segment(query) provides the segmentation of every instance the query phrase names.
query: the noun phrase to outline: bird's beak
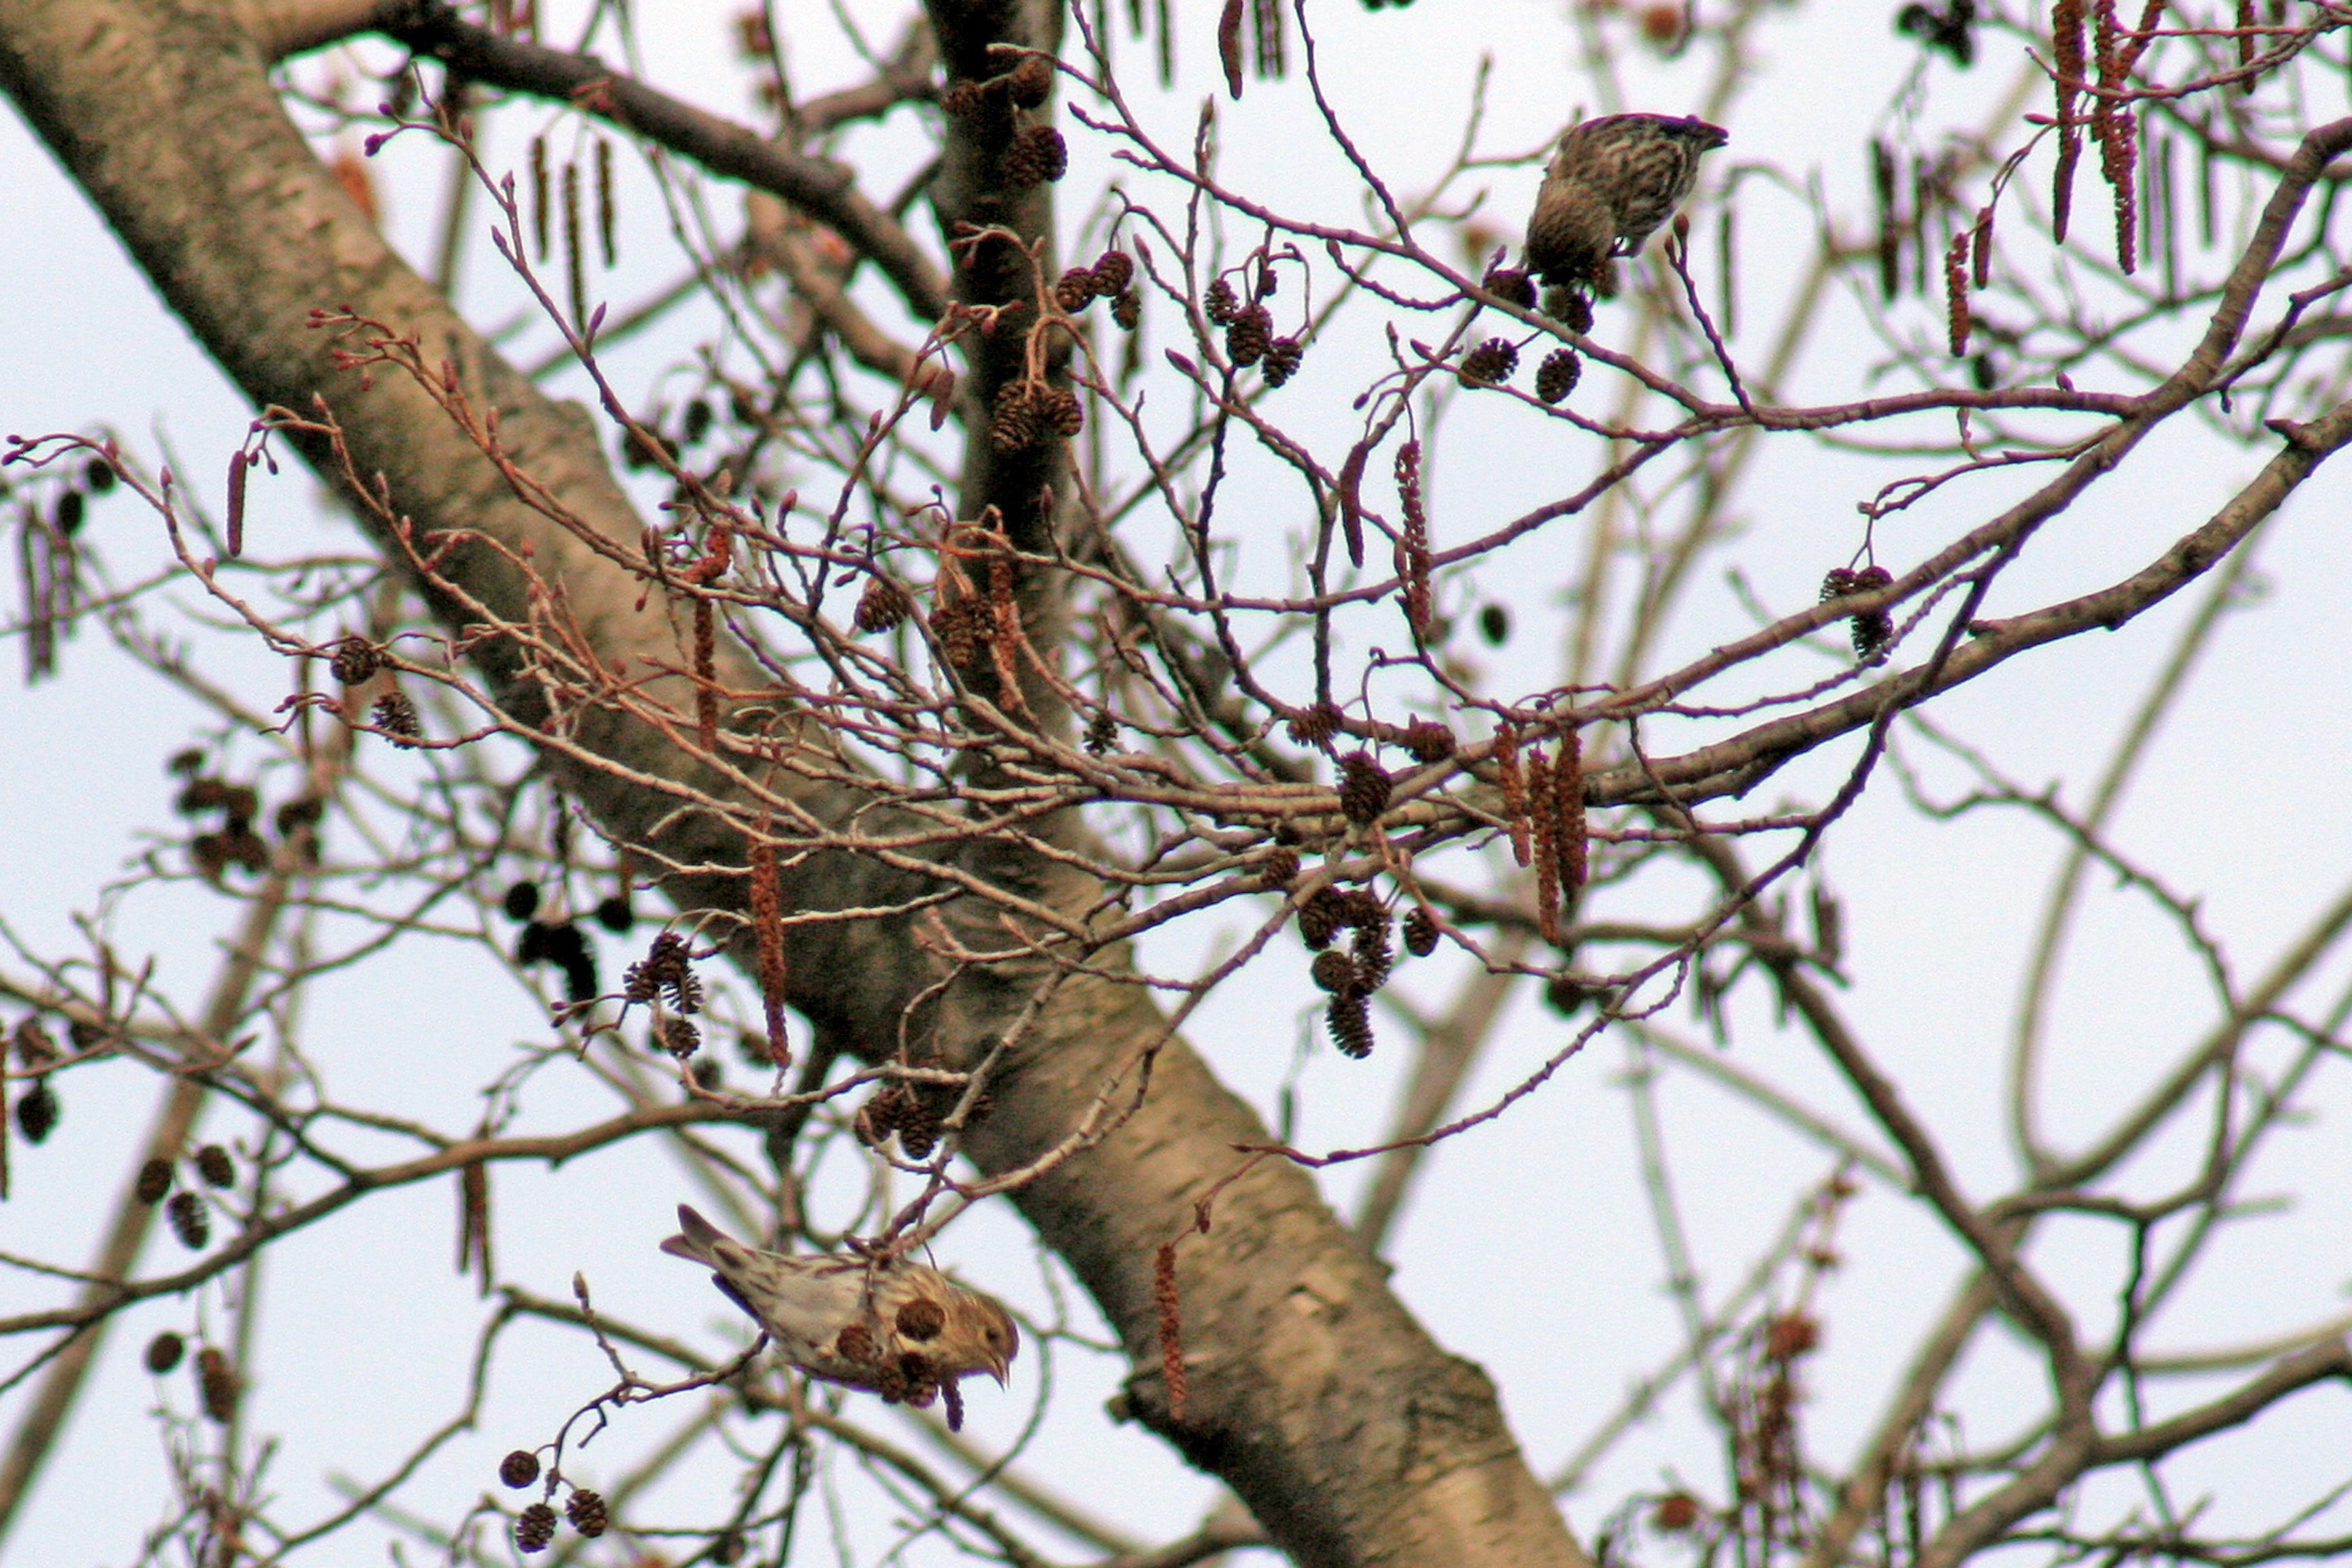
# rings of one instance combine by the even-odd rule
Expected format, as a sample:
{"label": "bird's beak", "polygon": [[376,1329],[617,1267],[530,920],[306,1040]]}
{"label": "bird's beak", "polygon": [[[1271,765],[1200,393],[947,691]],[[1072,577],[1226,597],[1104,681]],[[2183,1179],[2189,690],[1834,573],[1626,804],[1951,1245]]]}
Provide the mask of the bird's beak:
{"label": "bird's beak", "polygon": [[992,1363],[989,1369],[990,1373],[1002,1388],[1008,1388],[1009,1362],[1001,1360]]}

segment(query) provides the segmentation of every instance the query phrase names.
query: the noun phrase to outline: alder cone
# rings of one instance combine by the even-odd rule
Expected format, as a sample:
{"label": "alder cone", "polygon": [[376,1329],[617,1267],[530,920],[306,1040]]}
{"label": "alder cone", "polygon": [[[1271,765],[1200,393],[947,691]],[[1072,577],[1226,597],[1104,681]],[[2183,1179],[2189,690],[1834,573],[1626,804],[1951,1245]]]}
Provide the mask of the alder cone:
{"label": "alder cone", "polygon": [[526,1507],[517,1518],[513,1530],[514,1542],[520,1551],[529,1553],[544,1550],[552,1541],[557,1521],[554,1510],[545,1502],[537,1502]]}
{"label": "alder cone", "polygon": [[1391,779],[1368,752],[1360,751],[1348,753],[1341,761],[1340,808],[1350,822],[1362,825],[1375,821],[1387,807],[1393,788]]}
{"label": "alder cone", "polygon": [[1004,153],[1002,168],[1006,184],[1022,187],[1059,181],[1067,171],[1067,147],[1062,134],[1055,127],[1032,124],[1017,133]]}

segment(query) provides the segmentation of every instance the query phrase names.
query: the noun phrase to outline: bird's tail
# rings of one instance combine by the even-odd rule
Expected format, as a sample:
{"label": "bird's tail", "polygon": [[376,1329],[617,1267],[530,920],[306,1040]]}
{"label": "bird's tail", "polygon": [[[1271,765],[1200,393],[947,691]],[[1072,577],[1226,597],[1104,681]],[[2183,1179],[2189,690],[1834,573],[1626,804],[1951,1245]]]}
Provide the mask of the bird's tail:
{"label": "bird's tail", "polygon": [[663,1252],[715,1268],[719,1266],[717,1247],[732,1239],[709,1222],[690,1205],[680,1204],[677,1209],[682,1232],[665,1240],[660,1248]]}

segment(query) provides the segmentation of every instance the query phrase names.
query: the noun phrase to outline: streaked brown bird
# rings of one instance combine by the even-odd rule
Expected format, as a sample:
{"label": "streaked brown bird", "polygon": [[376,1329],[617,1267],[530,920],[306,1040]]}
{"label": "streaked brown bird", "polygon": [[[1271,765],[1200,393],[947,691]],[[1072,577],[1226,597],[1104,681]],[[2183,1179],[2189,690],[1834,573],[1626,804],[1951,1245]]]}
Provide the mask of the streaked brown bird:
{"label": "streaked brown bird", "polygon": [[711,1268],[715,1286],[760,1323],[788,1362],[816,1378],[881,1394],[887,1401],[927,1406],[943,1387],[950,1392],[950,1415],[957,1411],[952,1384],[963,1377],[984,1372],[1003,1384],[1020,1342],[1013,1320],[999,1302],[925,1265],[900,1258],[882,1262],[830,1255],[786,1255],[745,1245],[728,1236],[688,1205],[678,1205],[681,1233],[664,1241],[661,1250]]}
{"label": "streaked brown bird", "polygon": [[1637,255],[1647,238],[1690,195],[1701,154],[1727,142],[1727,132],[1696,118],[1628,112],[1580,121],[1567,132],[1549,163],[1529,223],[1525,250],[1526,266],[1548,285],[1589,288],[1604,297],[1614,292],[1613,257]]}

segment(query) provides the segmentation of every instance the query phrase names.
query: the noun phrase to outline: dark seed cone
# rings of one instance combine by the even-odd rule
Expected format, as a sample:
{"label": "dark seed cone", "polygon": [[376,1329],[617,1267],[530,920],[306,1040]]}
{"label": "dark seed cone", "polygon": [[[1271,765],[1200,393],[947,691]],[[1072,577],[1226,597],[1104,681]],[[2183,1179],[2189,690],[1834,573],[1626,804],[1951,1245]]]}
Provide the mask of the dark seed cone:
{"label": "dark seed cone", "polygon": [[1572,331],[1580,333],[1590,333],[1595,320],[1591,297],[1580,290],[1561,287],[1546,289],[1542,304],[1543,311]]}
{"label": "dark seed cone", "polygon": [[1002,168],[1005,183],[1016,188],[1059,181],[1068,169],[1066,143],[1058,129],[1044,125],[1029,125],[1019,131],[1003,155]]}
{"label": "dark seed cone", "polygon": [[1036,443],[1045,426],[1051,390],[1042,383],[1024,380],[1005,384],[996,396],[991,430],[992,439],[1000,451],[1011,452],[1024,450]]}
{"label": "dark seed cone", "polygon": [[207,1185],[220,1190],[235,1185],[236,1173],[233,1159],[224,1148],[215,1144],[208,1144],[199,1149],[194,1157],[194,1163],[200,1176]]}
{"label": "dark seed cone", "polygon": [[877,1361],[879,1351],[870,1330],[862,1324],[853,1323],[840,1331],[835,1344],[835,1353],[843,1359],[861,1363],[873,1363]]}
{"label": "dark seed cone", "polygon": [[179,1334],[168,1331],[158,1334],[149,1342],[144,1352],[144,1363],[150,1372],[158,1375],[168,1373],[179,1365],[184,1354],[184,1342]]}
{"label": "dark seed cone", "polygon": [[1310,969],[1310,975],[1315,984],[1327,993],[1345,994],[1360,988],[1360,978],[1355,960],[1346,952],[1328,948],[1317,954]]}
{"label": "dark seed cone", "polygon": [[533,1553],[543,1550],[551,1542],[557,1524],[557,1516],[552,1507],[543,1501],[528,1505],[518,1517],[513,1527],[513,1537],[518,1550],[527,1553]]}
{"label": "dark seed cone", "polygon": [[337,679],[345,686],[355,686],[371,679],[383,666],[381,651],[366,639],[354,636],[334,643],[331,661],[331,670]]}
{"label": "dark seed cone", "polygon": [[868,580],[854,612],[854,623],[859,633],[876,633],[889,630],[903,622],[912,608],[912,602],[906,590],[886,577],[875,576]]}
{"label": "dark seed cone", "polygon": [[1580,377],[1581,361],[1572,349],[1559,348],[1549,353],[1539,364],[1535,383],[1535,392],[1538,400],[1548,405],[1558,405],[1573,391]]}
{"label": "dark seed cone", "polygon": [[1299,908],[1297,918],[1300,937],[1309,949],[1320,949],[1328,945],[1341,926],[1347,907],[1344,900],[1333,889],[1326,888],[1314,892]]}
{"label": "dark seed cone", "polygon": [[1360,989],[1367,993],[1379,990],[1390,976],[1394,960],[1389,939],[1388,921],[1384,910],[1380,921],[1359,923],[1352,943],[1352,955],[1358,973]]}
{"label": "dark seed cone", "polygon": [[206,1347],[198,1353],[196,1367],[200,1396],[205,1415],[216,1424],[226,1426],[234,1420],[242,1388],[241,1382],[225,1352],[215,1347]]}
{"label": "dark seed cone", "polygon": [[[1894,636],[1891,616],[1884,610],[1851,616],[1849,624],[1851,639],[1858,659],[1864,663],[1874,662]],[[1821,594],[1822,602],[1883,588],[1894,579],[1888,569],[1875,565],[1859,570],[1833,569],[1825,575]]]}
{"label": "dark seed cone", "polygon": [[1417,905],[1405,913],[1402,923],[1402,939],[1407,951],[1416,957],[1425,957],[1434,951],[1439,942],[1440,931],[1436,921],[1427,910]]}
{"label": "dark seed cone", "polygon": [[500,1481],[510,1489],[526,1488],[538,1479],[541,1471],[541,1464],[535,1453],[526,1450],[515,1450],[509,1452],[500,1462],[499,1472]]}
{"label": "dark seed cone", "polygon": [[1073,268],[1065,271],[1055,284],[1055,292],[1056,302],[1066,312],[1075,314],[1084,310],[1097,295],[1098,288],[1095,275],[1089,268]]}
{"label": "dark seed cone", "polygon": [[959,80],[942,91],[940,101],[941,109],[949,115],[957,118],[971,118],[980,115],[989,108],[987,90],[980,83],[969,80]]}
{"label": "dark seed cone", "polygon": [[1303,347],[1296,338],[1285,336],[1274,339],[1269,344],[1265,354],[1262,373],[1268,386],[1280,387],[1292,378],[1303,362]]}
{"label": "dark seed cone", "polygon": [[1367,752],[1356,751],[1341,758],[1340,807],[1347,819],[1360,826],[1375,822],[1386,808],[1393,787],[1391,779]]}
{"label": "dark seed cone", "polygon": [[565,1513],[574,1529],[583,1537],[592,1539],[599,1537],[606,1531],[609,1522],[607,1506],[600,1493],[587,1489],[575,1489],[566,1500]]}
{"label": "dark seed cone", "polygon": [[1066,388],[1047,388],[1042,402],[1042,419],[1045,428],[1066,438],[1077,436],[1085,428],[1083,405],[1075,392]]}
{"label": "dark seed cone", "polygon": [[1426,764],[1442,762],[1454,755],[1457,745],[1456,739],[1445,725],[1430,721],[1415,720],[1407,726],[1402,743],[1417,761]]}
{"label": "dark seed cone", "polygon": [[534,883],[524,881],[512,884],[503,895],[501,908],[509,919],[520,921],[531,920],[538,911],[541,902],[541,890]]}
{"label": "dark seed cone", "polygon": [[1051,64],[1041,57],[1029,55],[1004,79],[1006,91],[1012,102],[1023,108],[1033,109],[1043,106],[1052,90],[1055,73]]}
{"label": "dark seed cone", "polygon": [[1327,1029],[1338,1049],[1353,1059],[1362,1059],[1370,1054],[1374,1044],[1367,997],[1360,991],[1334,996],[1327,1009]]}
{"label": "dark seed cone", "polygon": [[1295,743],[1322,747],[1339,731],[1339,715],[1336,709],[1327,704],[1318,703],[1292,715],[1286,720],[1286,733]]}
{"label": "dark seed cone", "polygon": [[1300,859],[1297,850],[1287,846],[1277,846],[1266,855],[1262,864],[1260,878],[1262,885],[1271,889],[1287,888],[1296,879],[1300,869]]}
{"label": "dark seed cone", "polygon": [[1112,248],[1105,251],[1096,260],[1092,268],[1093,284],[1096,293],[1104,297],[1115,297],[1128,290],[1136,271],[1132,258],[1123,250]]}
{"label": "dark seed cone", "polygon": [[635,920],[632,901],[625,891],[602,899],[593,912],[595,920],[605,929],[617,934],[625,934],[633,929]]}
{"label": "dark seed cone", "polygon": [[[665,931],[655,936],[645,959],[625,968],[624,979],[624,996],[629,1003],[650,1003],[664,991],[681,992],[689,984],[695,985],[695,999],[698,1006],[699,990],[688,968],[687,939],[676,932]],[[679,1011],[693,1011],[682,1006]]]}
{"label": "dark seed cone", "polygon": [[1118,294],[1113,302],[1112,312],[1115,322],[1121,330],[1130,332],[1134,331],[1139,324],[1141,314],[1141,303],[1139,295],[1130,289]]}
{"label": "dark seed cone", "polygon": [[58,1098],[44,1079],[37,1081],[20,1097],[16,1106],[16,1115],[19,1130],[27,1142],[37,1145],[44,1142],[56,1126],[60,1115],[60,1105]]}
{"label": "dark seed cone", "polygon": [[373,723],[393,740],[394,745],[406,749],[406,743],[421,733],[421,725],[415,705],[405,693],[395,689],[385,692],[377,698],[373,710]]}
{"label": "dark seed cone", "polygon": [[1498,297],[1522,308],[1531,309],[1537,304],[1537,291],[1533,281],[1527,271],[1507,268],[1497,268],[1487,273],[1483,281],[1485,287]]}
{"label": "dark seed cone", "polygon": [[699,1029],[690,1021],[683,1017],[672,1016],[663,1020],[660,1031],[660,1047],[680,1061],[689,1059],[700,1048],[702,1038]]}
{"label": "dark seed cone", "polygon": [[1265,356],[1271,345],[1271,312],[1264,306],[1254,302],[1240,310],[1226,328],[1225,343],[1228,355],[1235,365],[1244,367],[1256,363]]}
{"label": "dark seed cone", "polygon": [[134,1194],[140,1203],[150,1206],[162,1201],[170,1189],[173,1176],[171,1162],[159,1157],[150,1159],[142,1165],[134,1188]]}
{"label": "dark seed cone", "polygon": [[1212,325],[1227,326],[1235,321],[1240,310],[1240,305],[1232,285],[1225,279],[1217,278],[1208,285],[1203,297],[1203,310]]}
{"label": "dark seed cone", "polygon": [[176,1237],[190,1250],[202,1250],[209,1241],[209,1217],[201,1194],[183,1190],[172,1197],[166,1207],[166,1217]]}
{"label": "dark seed cone", "polygon": [[1471,350],[1461,361],[1458,374],[1463,384],[1469,386],[1489,386],[1506,382],[1517,368],[1517,350],[1509,342],[1501,338],[1490,338]]}
{"label": "dark seed cone", "polygon": [[899,1308],[894,1319],[898,1331],[902,1337],[919,1342],[926,1342],[938,1337],[946,1326],[946,1316],[943,1309],[935,1301],[926,1299],[918,1299]]}
{"label": "dark seed cone", "polygon": [[1089,719],[1084,741],[1086,750],[1092,755],[1102,756],[1115,748],[1118,738],[1118,723],[1108,710],[1099,710]]}

